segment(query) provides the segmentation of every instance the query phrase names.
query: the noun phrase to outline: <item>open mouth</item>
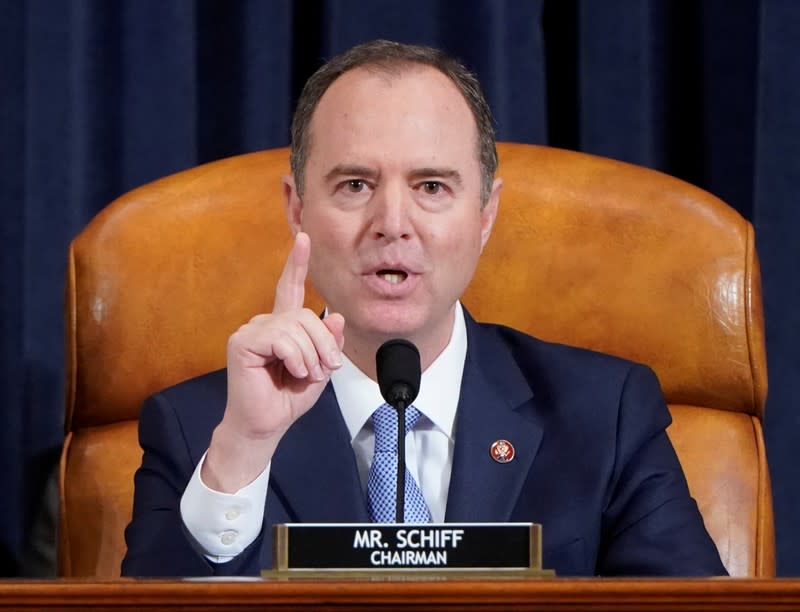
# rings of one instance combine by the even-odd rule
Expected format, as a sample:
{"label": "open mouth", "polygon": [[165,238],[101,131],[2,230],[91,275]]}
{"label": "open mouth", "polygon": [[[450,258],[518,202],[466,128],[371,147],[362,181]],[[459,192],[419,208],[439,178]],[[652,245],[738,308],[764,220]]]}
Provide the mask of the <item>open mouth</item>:
{"label": "open mouth", "polygon": [[401,270],[382,269],[382,270],[377,271],[377,275],[384,280],[392,284],[398,284],[404,281],[408,277],[407,273]]}

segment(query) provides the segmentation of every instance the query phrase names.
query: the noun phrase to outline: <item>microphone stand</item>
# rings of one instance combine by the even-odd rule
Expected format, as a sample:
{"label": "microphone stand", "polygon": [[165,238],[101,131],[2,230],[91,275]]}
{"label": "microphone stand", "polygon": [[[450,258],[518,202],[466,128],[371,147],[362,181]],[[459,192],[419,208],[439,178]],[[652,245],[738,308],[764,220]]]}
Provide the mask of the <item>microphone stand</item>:
{"label": "microphone stand", "polygon": [[405,480],[406,462],[405,457],[406,453],[405,444],[405,417],[406,403],[405,399],[398,399],[396,407],[398,418],[398,433],[397,454],[398,456],[396,488],[396,523],[404,523],[405,487]]}

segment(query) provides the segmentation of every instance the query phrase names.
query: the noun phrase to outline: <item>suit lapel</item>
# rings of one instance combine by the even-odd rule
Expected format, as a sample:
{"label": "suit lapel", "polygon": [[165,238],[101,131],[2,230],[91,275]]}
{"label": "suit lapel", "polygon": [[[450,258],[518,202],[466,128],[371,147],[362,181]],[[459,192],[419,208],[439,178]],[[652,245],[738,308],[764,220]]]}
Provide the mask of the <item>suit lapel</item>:
{"label": "suit lapel", "polygon": [[315,405],[288,430],[274,455],[271,470],[271,476],[273,487],[282,500],[290,517],[299,522],[368,522],[365,498],[363,494],[348,431],[343,419],[330,382]]}
{"label": "suit lapel", "polygon": [[[468,338],[468,349],[465,363],[455,427],[455,446],[446,513],[446,522],[493,522],[509,520],[527,478],[542,439],[543,430],[534,420],[532,414],[533,392],[508,347],[495,333],[479,326],[465,313]],[[497,463],[490,454],[491,443],[501,439],[508,440],[513,445],[515,453],[513,460],[507,463]]]}

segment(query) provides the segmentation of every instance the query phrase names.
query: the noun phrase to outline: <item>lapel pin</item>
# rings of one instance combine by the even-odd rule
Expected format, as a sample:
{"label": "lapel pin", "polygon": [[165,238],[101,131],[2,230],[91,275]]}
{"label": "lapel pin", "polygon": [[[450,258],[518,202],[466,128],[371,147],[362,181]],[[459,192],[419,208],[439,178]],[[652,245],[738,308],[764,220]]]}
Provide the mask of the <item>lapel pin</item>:
{"label": "lapel pin", "polygon": [[493,443],[490,448],[490,456],[497,462],[503,464],[512,461],[515,455],[515,450],[512,444],[508,441],[504,439],[500,439]]}

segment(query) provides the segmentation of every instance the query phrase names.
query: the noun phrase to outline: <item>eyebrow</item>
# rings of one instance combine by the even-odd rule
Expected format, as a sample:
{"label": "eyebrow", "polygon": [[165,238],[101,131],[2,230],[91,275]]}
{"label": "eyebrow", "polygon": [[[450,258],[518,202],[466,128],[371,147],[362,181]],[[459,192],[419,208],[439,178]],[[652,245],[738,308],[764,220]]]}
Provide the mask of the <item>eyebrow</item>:
{"label": "eyebrow", "polygon": [[340,164],[331,169],[325,176],[325,181],[329,181],[338,177],[345,176],[356,176],[375,179],[378,175],[378,173],[375,169],[364,166]]}
{"label": "eyebrow", "polygon": [[[345,176],[353,176],[369,178],[373,179],[379,177],[379,172],[373,168],[365,166],[357,165],[339,164],[330,170],[324,177],[325,181],[329,181],[338,177]],[[461,175],[457,170],[446,168],[424,167],[412,170],[409,174],[409,178],[414,179],[438,178],[451,179],[460,187],[463,183]]]}
{"label": "eyebrow", "polygon": [[463,181],[460,173],[454,169],[442,168],[426,167],[413,170],[410,174],[411,179],[440,178],[451,179],[459,186],[461,186]]}

